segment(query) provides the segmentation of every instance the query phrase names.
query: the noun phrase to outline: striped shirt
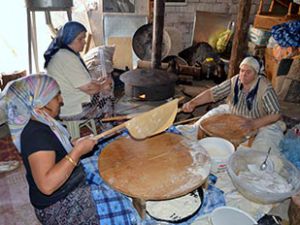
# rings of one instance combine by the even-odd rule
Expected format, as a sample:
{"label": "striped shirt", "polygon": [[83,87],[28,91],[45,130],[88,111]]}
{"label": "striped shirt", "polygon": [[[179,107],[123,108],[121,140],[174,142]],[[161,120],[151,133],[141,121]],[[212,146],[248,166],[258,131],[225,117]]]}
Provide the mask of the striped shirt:
{"label": "striped shirt", "polygon": [[239,90],[238,95],[238,100],[237,104],[233,105],[234,88],[237,78],[238,80],[239,75],[237,75],[229,79],[218,85],[211,88],[211,90],[214,101],[218,101],[227,97],[228,105],[229,103],[231,114],[238,115],[254,119],[269,115],[276,114],[280,114],[280,109],[278,99],[276,94],[270,82],[263,76],[259,76],[252,86],[250,90],[252,90],[256,85],[259,81],[259,85],[257,93],[253,101],[253,105],[251,110],[248,109],[246,99],[248,93],[246,93],[242,90],[240,81],[238,81]]}

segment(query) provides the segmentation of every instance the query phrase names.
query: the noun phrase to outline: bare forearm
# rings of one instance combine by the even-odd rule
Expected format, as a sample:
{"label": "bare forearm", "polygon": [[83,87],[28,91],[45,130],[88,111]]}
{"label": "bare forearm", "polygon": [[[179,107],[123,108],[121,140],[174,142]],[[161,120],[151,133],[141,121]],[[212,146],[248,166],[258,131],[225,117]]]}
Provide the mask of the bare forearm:
{"label": "bare forearm", "polygon": [[[75,167],[75,165],[66,158],[63,158],[57,163],[52,166],[50,170],[46,171],[44,179],[40,182],[45,182],[44,184],[40,183],[39,187],[42,192],[49,195],[51,194],[62,186],[67,180],[69,178]],[[67,155],[77,164],[80,159],[81,155],[81,154],[73,150]]]}
{"label": "bare forearm", "polygon": [[210,89],[207,90],[201,93],[188,102],[183,105],[183,111],[186,112],[192,112],[197,106],[212,102],[213,102],[213,99],[212,94]]}
{"label": "bare forearm", "polygon": [[93,80],[88,84],[80,87],[79,89],[84,92],[90,95],[93,95],[98,93],[102,91],[108,90],[112,90],[111,89],[112,82],[111,79],[107,79],[103,82],[101,82],[97,80]]}
{"label": "bare forearm", "polygon": [[80,87],[78,88],[82,91],[89,95],[93,95],[100,92],[101,88],[100,83],[97,81],[91,81],[91,82],[87,84]]}
{"label": "bare forearm", "polygon": [[38,187],[41,192],[47,195],[50,195],[64,184],[69,177],[79,161],[81,156],[91,151],[97,142],[89,136],[78,139],[78,140],[74,142],[74,146],[71,152],[65,157],[58,162],[56,162],[56,151],[45,151],[41,150],[32,154],[28,158],[34,180]]}
{"label": "bare forearm", "polygon": [[258,129],[260,128],[268,125],[274,123],[280,119],[281,115],[279,114],[270,114],[272,115],[268,115],[254,120],[253,123],[253,130]]}
{"label": "bare forearm", "polygon": [[194,104],[196,106],[202,105],[208,103],[213,102],[213,99],[212,94],[210,90],[210,89],[207,90],[201,93],[191,100],[192,104]]}

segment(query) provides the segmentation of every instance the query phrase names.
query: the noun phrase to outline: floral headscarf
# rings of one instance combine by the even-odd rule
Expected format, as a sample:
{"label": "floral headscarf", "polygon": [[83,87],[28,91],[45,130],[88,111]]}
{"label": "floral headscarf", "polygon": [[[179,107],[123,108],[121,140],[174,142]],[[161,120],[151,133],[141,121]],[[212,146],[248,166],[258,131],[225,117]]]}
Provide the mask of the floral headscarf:
{"label": "floral headscarf", "polygon": [[44,55],[45,61],[44,68],[46,68],[51,60],[52,56],[56,54],[60,48],[67,48],[67,44],[68,46],[81,32],[85,32],[88,30],[81,23],[74,21],[70,21],[65,24],[58,32],[57,36],[50,44]]}
{"label": "floral headscarf", "polygon": [[69,140],[70,136],[67,130],[57,121],[45,112],[42,112],[35,110],[48,104],[60,91],[58,84],[54,79],[47,75],[31,75],[20,78],[9,83],[4,90],[4,99],[6,103],[6,112],[8,121],[8,125],[11,133],[12,139],[19,152],[21,152],[20,139],[22,131],[29,121],[32,116],[41,123],[48,125],[58,138],[68,153],[71,150],[72,146]]}

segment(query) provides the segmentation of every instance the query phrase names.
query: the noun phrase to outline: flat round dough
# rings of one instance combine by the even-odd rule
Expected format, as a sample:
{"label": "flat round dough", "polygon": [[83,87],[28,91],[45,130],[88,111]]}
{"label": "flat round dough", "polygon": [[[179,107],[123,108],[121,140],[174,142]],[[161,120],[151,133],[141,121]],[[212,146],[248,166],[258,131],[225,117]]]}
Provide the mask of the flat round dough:
{"label": "flat round dough", "polygon": [[169,200],[159,201],[147,201],[146,204],[146,210],[149,215],[154,218],[160,220],[171,222],[177,222],[187,218],[191,216],[199,210],[202,201],[198,190],[195,190],[187,195]]}
{"label": "flat round dough", "polygon": [[174,100],[153,109],[147,112],[141,114],[137,116],[126,122],[126,126],[131,136],[137,139],[141,139],[158,134],[164,131],[172,125],[174,121],[177,114],[178,106],[178,99],[174,99]]}
{"label": "flat round dough", "polygon": [[206,134],[210,136],[221,137],[231,142],[235,145],[237,145],[245,141],[246,137],[250,132],[248,129],[244,129],[242,126],[244,123],[246,119],[245,117],[229,114],[219,114],[221,115],[217,115],[211,116],[205,119],[200,123],[200,127]]}

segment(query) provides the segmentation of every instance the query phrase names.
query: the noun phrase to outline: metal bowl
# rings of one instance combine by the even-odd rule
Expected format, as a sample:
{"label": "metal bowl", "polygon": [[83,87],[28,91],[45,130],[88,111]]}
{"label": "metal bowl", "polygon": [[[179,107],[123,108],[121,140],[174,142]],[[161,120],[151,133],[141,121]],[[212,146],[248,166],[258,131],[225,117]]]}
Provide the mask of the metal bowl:
{"label": "metal bowl", "polygon": [[[151,22],[150,24],[146,24],[142,26],[135,32],[132,41],[133,50],[140,60],[151,60],[152,48],[152,38],[153,26]],[[171,46],[171,40],[169,35],[167,31],[165,29],[163,33],[162,50],[162,58],[166,56],[170,52]]]}

